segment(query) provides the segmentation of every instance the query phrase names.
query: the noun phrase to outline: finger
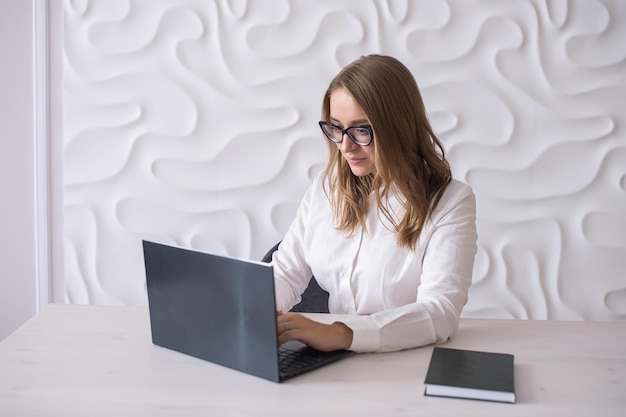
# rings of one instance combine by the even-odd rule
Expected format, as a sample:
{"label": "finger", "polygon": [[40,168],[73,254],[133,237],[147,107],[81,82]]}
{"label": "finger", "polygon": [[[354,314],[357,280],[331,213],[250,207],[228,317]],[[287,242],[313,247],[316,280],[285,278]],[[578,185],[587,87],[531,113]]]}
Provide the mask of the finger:
{"label": "finger", "polygon": [[294,339],[293,336],[293,329],[285,330],[283,326],[281,326],[278,336],[278,344],[281,345],[286,342]]}
{"label": "finger", "polygon": [[277,330],[279,335],[281,335],[286,332],[292,329],[292,323],[287,320],[284,319],[284,317],[280,317],[277,321]]}
{"label": "finger", "polygon": [[287,313],[279,312],[281,313],[277,315],[277,323],[280,325],[287,321],[293,321],[294,317],[292,313]]}

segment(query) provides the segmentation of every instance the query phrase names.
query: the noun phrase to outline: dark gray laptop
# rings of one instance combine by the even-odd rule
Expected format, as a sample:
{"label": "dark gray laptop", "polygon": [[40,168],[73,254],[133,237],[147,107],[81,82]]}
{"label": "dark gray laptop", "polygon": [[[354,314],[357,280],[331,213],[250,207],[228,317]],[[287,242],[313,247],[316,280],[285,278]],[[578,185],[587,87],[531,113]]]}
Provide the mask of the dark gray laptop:
{"label": "dark gray laptop", "polygon": [[269,264],[219,256],[192,250],[147,241],[143,241],[143,245],[152,338],[154,344],[273,381],[278,382],[324,366],[354,353],[346,350],[325,353],[317,351],[299,342],[289,342],[278,346],[273,270]]}

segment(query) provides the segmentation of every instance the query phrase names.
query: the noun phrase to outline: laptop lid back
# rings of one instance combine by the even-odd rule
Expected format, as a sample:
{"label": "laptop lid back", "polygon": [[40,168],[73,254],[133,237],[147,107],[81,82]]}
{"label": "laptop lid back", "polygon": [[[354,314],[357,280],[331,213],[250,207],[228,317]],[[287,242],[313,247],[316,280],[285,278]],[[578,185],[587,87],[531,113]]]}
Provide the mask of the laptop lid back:
{"label": "laptop lid back", "polygon": [[191,250],[151,242],[143,241],[143,245],[152,337],[154,344],[203,359],[221,365],[274,381],[279,381],[278,350],[273,273],[271,265],[218,256]]}

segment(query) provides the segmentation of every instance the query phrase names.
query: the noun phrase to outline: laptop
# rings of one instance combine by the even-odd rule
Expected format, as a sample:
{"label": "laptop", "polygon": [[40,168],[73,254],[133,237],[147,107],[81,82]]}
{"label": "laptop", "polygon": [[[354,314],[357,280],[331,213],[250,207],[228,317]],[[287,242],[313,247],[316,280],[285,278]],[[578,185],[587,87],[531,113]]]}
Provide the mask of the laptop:
{"label": "laptop", "polygon": [[227,257],[143,240],[143,247],[152,341],[156,345],[209,361],[227,367],[276,382],[281,382],[337,361],[355,353],[346,349],[327,353],[317,351],[298,341],[291,341],[278,346],[273,270],[270,264]]}

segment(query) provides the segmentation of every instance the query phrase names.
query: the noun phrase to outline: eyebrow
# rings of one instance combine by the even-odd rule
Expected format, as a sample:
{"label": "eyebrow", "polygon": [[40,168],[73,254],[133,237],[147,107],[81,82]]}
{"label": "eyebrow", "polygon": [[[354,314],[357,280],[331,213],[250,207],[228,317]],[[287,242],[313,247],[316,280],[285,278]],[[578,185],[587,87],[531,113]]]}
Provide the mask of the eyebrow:
{"label": "eyebrow", "polygon": [[[369,125],[367,119],[357,119],[359,120],[355,120],[350,123],[350,126],[354,126]],[[331,115],[330,120],[330,121],[336,124],[341,124],[335,117],[334,119]]]}

